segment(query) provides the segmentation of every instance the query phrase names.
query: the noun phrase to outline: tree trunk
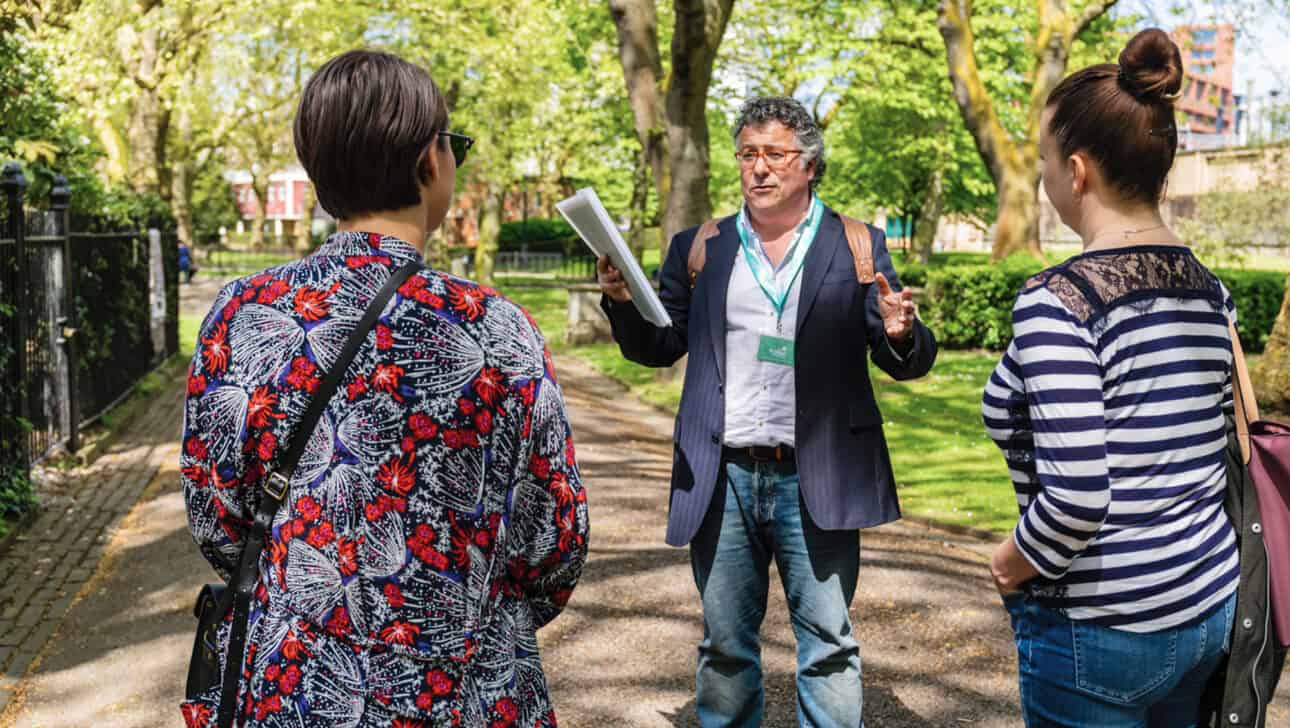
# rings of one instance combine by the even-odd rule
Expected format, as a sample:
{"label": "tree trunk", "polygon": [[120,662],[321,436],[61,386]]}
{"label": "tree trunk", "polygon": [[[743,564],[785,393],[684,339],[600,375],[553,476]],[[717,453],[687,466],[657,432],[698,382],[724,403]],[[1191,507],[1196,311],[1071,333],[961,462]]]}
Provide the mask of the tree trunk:
{"label": "tree trunk", "polygon": [[938,169],[932,175],[928,182],[926,193],[915,224],[911,246],[915,252],[920,263],[926,265],[930,262],[939,223],[944,207],[944,195],[943,172]]}
{"label": "tree trunk", "polygon": [[675,0],[675,24],[672,42],[672,65],[666,104],[670,182],[663,224],[663,235],[667,241],[682,230],[702,223],[711,216],[711,202],[708,194],[709,166],[709,141],[706,114],[706,101],[718,49],[733,6],[733,0]]}
{"label": "tree trunk", "polygon": [[618,31],[620,57],[639,141],[653,177],[663,212],[661,245],[664,257],[671,237],[681,230],[702,223],[712,213],[707,187],[709,175],[709,143],[706,118],[706,98],[717,53],[734,0],[675,0],[675,22],[671,51],[671,76],[667,79],[666,100],[661,99],[662,67],[657,38],[657,14],[654,0],[610,0],[610,9]]}
{"label": "tree trunk", "polygon": [[1094,0],[1077,17],[1069,13],[1064,0],[1034,0],[1038,10],[1039,26],[1032,49],[1036,63],[1026,79],[1030,89],[1026,128],[1015,138],[1002,124],[979,73],[971,24],[972,7],[970,0],[941,0],[938,15],[938,28],[944,42],[949,73],[956,101],[979,152],[993,178],[998,193],[998,220],[991,258],[998,260],[1021,250],[1037,256],[1041,253],[1038,236],[1038,149],[1041,116],[1049,95],[1064,75],[1072,43],[1087,26],[1109,10],[1118,0]]}
{"label": "tree trunk", "polygon": [[494,273],[501,219],[501,201],[502,189],[495,183],[489,183],[484,197],[479,226],[479,237],[475,253],[475,279],[484,285],[493,286]]}
{"label": "tree trunk", "polygon": [[[664,132],[662,95],[660,91],[662,80],[662,69],[657,30],[656,0],[610,0],[609,7],[616,26],[619,43],[619,54],[641,153],[638,157],[638,174],[648,174],[652,177],[660,207],[665,206],[668,198],[669,181],[667,166],[667,138]],[[664,232],[659,247],[665,248],[669,239]]]}
{"label": "tree trunk", "polygon": [[169,113],[156,91],[140,89],[131,106],[127,133],[130,161],[128,176],[131,188],[137,192],[150,192],[158,194],[164,199],[169,198],[169,171],[166,167],[166,139],[169,122]]}
{"label": "tree trunk", "polygon": [[316,200],[313,184],[305,183],[302,202],[302,216],[297,222],[295,233],[295,241],[294,248],[296,252],[303,254],[308,253],[312,248],[312,218]]}
{"label": "tree trunk", "polygon": [[999,261],[1017,252],[1025,252],[1037,258],[1043,256],[1039,240],[1039,207],[1038,194],[1039,172],[1037,166],[1023,167],[1017,168],[1011,167],[996,184],[998,191],[998,203],[995,236],[993,241],[992,260]]}
{"label": "tree trunk", "polygon": [[1274,414],[1280,417],[1290,416],[1290,277],[1288,275],[1282,305],[1263,354],[1255,371],[1251,373],[1259,402],[1270,410],[1269,414]]}
{"label": "tree trunk", "polygon": [[176,231],[179,242],[188,245],[191,250],[195,250],[195,239],[191,203],[192,189],[191,189],[193,166],[188,160],[181,160],[174,165],[171,185],[172,189],[170,207],[176,221]]}
{"label": "tree trunk", "polygon": [[126,58],[126,62],[137,89],[131,101],[128,118],[127,135],[130,156],[129,177],[131,188],[138,192],[153,192],[167,200],[170,195],[170,172],[166,160],[166,144],[171,111],[161,97],[158,78],[159,64],[163,62],[159,54],[159,27],[153,23],[141,33],[137,57]]}
{"label": "tree trunk", "polygon": [[105,157],[105,164],[104,171],[109,185],[127,182],[130,162],[127,145],[119,130],[110,119],[95,112],[92,124],[99,142],[104,151]]}
{"label": "tree trunk", "polygon": [[649,171],[642,152],[637,155],[633,173],[633,185],[630,206],[630,227],[628,241],[632,253],[638,262],[643,260],[643,254],[646,246],[645,233],[648,213]]}
{"label": "tree trunk", "polygon": [[250,247],[254,250],[262,250],[265,245],[264,229],[267,218],[266,204],[267,198],[268,181],[267,176],[263,178],[253,173],[251,185],[252,191],[256,198],[256,208],[252,223]]}
{"label": "tree trunk", "polygon": [[176,130],[174,147],[170,156],[174,160],[172,169],[170,207],[176,221],[176,231],[179,241],[187,245],[191,250],[195,250],[191,201],[192,197],[192,185],[197,167],[193,158],[193,134],[190,113],[187,106],[182,105],[176,119]]}

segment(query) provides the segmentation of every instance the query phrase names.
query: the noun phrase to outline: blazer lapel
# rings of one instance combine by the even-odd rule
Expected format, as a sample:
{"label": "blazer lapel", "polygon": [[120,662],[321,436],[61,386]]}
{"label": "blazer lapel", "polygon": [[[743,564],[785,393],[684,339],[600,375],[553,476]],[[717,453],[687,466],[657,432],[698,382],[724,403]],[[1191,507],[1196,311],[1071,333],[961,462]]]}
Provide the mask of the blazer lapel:
{"label": "blazer lapel", "polygon": [[827,206],[816,237],[807,253],[801,277],[796,325],[796,331],[801,332],[805,320],[816,298],[826,273],[831,268],[834,257],[842,246],[844,238],[844,229],[838,214]]}
{"label": "blazer lapel", "polygon": [[718,226],[719,234],[708,241],[708,246],[702,278],[706,279],[703,290],[706,297],[707,315],[719,379],[724,383],[726,315],[726,300],[735,257],[739,248],[739,240],[734,216],[728,216]]}

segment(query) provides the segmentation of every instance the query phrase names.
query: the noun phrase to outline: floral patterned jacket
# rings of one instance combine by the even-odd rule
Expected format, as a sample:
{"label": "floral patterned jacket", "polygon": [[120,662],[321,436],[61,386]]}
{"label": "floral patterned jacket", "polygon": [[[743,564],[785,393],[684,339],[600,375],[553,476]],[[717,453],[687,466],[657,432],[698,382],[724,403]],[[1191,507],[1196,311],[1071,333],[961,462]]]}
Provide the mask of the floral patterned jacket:
{"label": "floral patterned jacket", "polygon": [[[561,393],[543,339],[528,313],[495,292],[426,268],[405,283],[385,310],[312,433],[295,432],[304,410],[369,301],[394,270],[421,257],[406,241],[361,233],[339,233],[308,257],[226,285],[203,324],[188,380],[181,467],[191,533],[209,562],[226,579],[238,561],[264,481],[295,436],[310,438],[259,564],[261,574],[251,615],[236,725],[412,728],[416,726],[555,726],[535,632],[561,612],[580,574],[587,550],[587,509]],[[219,686],[181,706],[188,727],[214,725]]]}

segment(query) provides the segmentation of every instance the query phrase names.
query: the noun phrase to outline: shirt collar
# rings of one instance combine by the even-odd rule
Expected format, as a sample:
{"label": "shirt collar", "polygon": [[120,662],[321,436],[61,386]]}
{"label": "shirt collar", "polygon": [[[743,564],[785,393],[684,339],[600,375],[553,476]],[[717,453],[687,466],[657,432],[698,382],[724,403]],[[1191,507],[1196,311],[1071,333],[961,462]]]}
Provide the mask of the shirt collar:
{"label": "shirt collar", "polygon": [[408,242],[396,237],[358,231],[346,231],[333,234],[319,247],[317,253],[321,255],[346,257],[353,256],[383,256],[389,258],[394,266],[399,266],[413,262],[423,262],[423,257],[416,247]]}
{"label": "shirt collar", "polygon": [[[737,223],[745,232],[755,252],[764,259],[769,261],[764,248],[764,242],[751,224],[746,201],[742,206],[737,217]],[[810,222],[817,200],[816,196],[812,191],[806,209],[801,220],[794,227],[794,241],[785,257],[784,261],[788,260],[799,241],[803,230]]]}
{"label": "shirt collar", "polygon": [[[746,201],[741,207],[738,217],[739,223],[743,225],[752,238],[760,241],[760,237],[751,224],[751,219]],[[802,217],[795,226],[795,232],[799,232],[809,221],[816,202],[816,196],[811,192],[808,203]]]}

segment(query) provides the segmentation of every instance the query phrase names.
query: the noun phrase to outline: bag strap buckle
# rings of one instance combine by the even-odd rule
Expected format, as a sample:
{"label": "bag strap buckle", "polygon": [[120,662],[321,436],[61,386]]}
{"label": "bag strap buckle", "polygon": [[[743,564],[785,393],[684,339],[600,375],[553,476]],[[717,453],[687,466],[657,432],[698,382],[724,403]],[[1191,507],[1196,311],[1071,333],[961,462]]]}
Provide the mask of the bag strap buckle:
{"label": "bag strap buckle", "polygon": [[264,491],[272,497],[278,502],[282,502],[284,499],[289,487],[289,479],[278,472],[274,472],[269,475],[263,486]]}

